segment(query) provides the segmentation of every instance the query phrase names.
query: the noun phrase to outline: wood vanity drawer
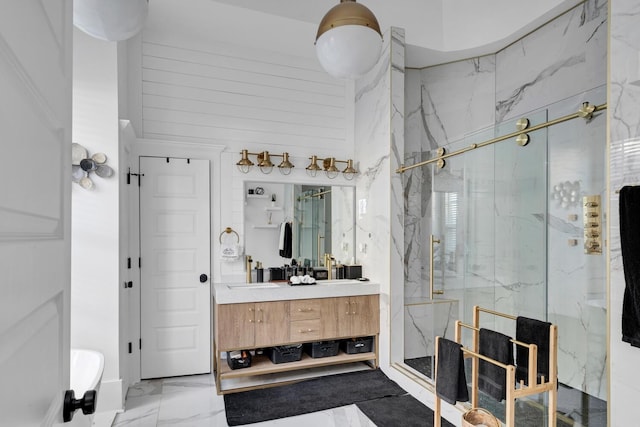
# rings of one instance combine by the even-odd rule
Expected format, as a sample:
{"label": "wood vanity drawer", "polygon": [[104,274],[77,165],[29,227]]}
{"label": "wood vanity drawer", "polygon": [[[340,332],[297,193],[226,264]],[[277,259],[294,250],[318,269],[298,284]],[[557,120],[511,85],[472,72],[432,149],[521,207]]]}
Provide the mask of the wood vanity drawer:
{"label": "wood vanity drawer", "polygon": [[320,319],[311,319],[309,320],[302,320],[294,321],[290,322],[290,339],[292,342],[309,341],[319,340],[321,337],[321,323]]}
{"label": "wood vanity drawer", "polygon": [[294,300],[290,302],[290,320],[295,321],[313,319],[320,319],[321,315],[321,303],[319,299],[310,299],[306,300]]}

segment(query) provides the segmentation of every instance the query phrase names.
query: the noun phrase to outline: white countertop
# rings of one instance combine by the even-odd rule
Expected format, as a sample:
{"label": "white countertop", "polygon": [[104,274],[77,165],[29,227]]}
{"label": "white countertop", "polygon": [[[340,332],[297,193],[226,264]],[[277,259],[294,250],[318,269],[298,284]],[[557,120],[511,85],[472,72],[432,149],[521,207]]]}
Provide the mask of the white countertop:
{"label": "white countertop", "polygon": [[284,282],[246,283],[214,283],[212,291],[215,303],[220,304],[289,300],[315,298],[323,298],[349,296],[372,295],[379,293],[379,283],[369,281],[363,282],[356,280],[321,280],[312,285],[302,285],[292,286]]}

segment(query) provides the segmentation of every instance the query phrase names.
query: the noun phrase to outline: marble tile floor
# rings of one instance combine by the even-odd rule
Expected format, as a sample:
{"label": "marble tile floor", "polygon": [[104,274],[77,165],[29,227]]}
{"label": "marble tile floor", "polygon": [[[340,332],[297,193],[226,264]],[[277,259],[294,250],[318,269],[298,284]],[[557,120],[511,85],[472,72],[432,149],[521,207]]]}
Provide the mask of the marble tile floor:
{"label": "marble tile floor", "polygon": [[[129,388],[124,412],[117,415],[112,425],[114,427],[145,427],[168,426],[195,427],[227,427],[223,396],[217,395],[214,374],[202,375],[146,380]],[[354,404],[324,411],[259,423],[251,424],[252,427],[263,427],[267,426],[286,427],[376,427]]]}

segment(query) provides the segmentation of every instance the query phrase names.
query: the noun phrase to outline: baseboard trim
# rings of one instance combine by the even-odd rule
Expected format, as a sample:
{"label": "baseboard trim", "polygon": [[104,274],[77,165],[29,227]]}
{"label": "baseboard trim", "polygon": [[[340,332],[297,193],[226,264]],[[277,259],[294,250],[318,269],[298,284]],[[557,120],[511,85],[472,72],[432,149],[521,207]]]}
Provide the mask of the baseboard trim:
{"label": "baseboard trim", "polygon": [[124,397],[122,379],[116,380],[102,380],[98,394],[98,403],[96,413],[115,411],[123,411],[124,407]]}

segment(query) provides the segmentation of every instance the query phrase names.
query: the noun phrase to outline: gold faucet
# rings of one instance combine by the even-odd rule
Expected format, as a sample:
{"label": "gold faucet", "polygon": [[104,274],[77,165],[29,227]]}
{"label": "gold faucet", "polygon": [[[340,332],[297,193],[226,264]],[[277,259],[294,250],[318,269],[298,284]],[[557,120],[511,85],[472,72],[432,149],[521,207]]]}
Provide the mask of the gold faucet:
{"label": "gold faucet", "polygon": [[246,282],[251,284],[252,280],[251,267],[252,263],[252,259],[250,255],[247,255],[246,258]]}
{"label": "gold faucet", "polygon": [[332,272],[333,262],[335,262],[335,258],[330,254],[326,253],[324,255],[324,266],[327,268],[328,272],[327,278],[328,280],[332,280]]}

